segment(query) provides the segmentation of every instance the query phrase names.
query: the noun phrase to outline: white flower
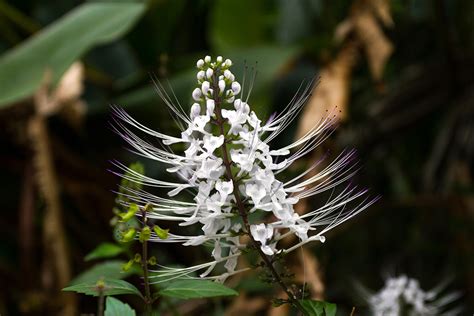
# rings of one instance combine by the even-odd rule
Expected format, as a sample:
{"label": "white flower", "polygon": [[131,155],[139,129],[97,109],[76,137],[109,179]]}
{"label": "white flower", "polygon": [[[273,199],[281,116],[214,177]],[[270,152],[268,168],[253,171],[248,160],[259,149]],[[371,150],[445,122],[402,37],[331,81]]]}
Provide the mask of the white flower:
{"label": "white flower", "polygon": [[404,275],[398,277],[386,279],[385,285],[379,292],[372,294],[367,290],[361,286],[362,295],[365,297],[374,316],[399,316],[403,315],[422,316],[437,315],[441,314],[446,315],[456,315],[460,312],[457,310],[446,311],[446,306],[457,299],[460,296],[456,293],[451,293],[441,296],[439,295],[444,286],[438,286],[436,290],[426,292],[421,289],[419,282],[415,279],[409,278]]}
{"label": "white flower", "polygon": [[[268,120],[261,120],[240,94],[243,88],[229,69],[233,62],[220,58],[213,63],[210,55],[196,62],[198,85],[191,94],[195,101],[187,114],[179,105],[175,105],[158,84],[158,92],[179,122],[181,133],[176,136],[167,135],[142,125],[117,106],[114,110],[117,118],[116,130],[137,154],[168,166],[164,169],[176,176],[176,180],[159,180],[132,172],[120,163],[114,163],[122,171],[127,171],[125,178],[149,186],[168,190],[168,197],[156,196],[146,191],[128,192],[127,197],[140,206],[151,203],[154,210],[146,215],[151,219],[176,222],[181,226],[196,226],[196,235],[172,235],[167,239],[152,238],[153,242],[168,242],[179,243],[185,246],[196,246],[205,243],[214,245],[210,262],[180,270],[168,268],[165,273],[170,279],[200,271],[202,277],[222,281],[236,272],[237,259],[245,245],[240,245],[239,236],[247,235],[260,244],[260,251],[269,256],[279,252],[288,253],[309,242],[316,241],[324,242],[326,232],[351,218],[372,204],[376,200],[365,200],[351,207],[347,204],[364,196],[367,191],[350,186],[331,194],[331,198],[327,203],[298,216],[293,206],[300,200],[335,188],[352,176],[353,151],[343,153],[319,172],[314,172],[317,164],[286,182],[279,180],[279,174],[301,157],[312,151],[329,135],[334,126],[334,119],[330,116],[317,124],[305,135],[293,143],[275,148],[271,141],[282,133],[300,111],[308,96],[304,95],[290,104],[285,112]],[[266,223],[255,224],[246,218],[244,226],[234,225],[235,217],[244,216],[257,211]],[[156,147],[133,132],[132,128],[160,140],[164,146]],[[295,234],[300,241],[289,248],[280,248],[279,240]],[[209,276],[218,263],[224,265],[226,272],[219,276]],[[184,191],[194,196],[190,203],[181,199],[173,198]]]}
{"label": "white flower", "polygon": [[204,145],[203,146],[207,151],[208,155],[212,155],[214,151],[222,145],[224,141],[224,135],[216,136],[208,135],[204,135],[203,140]]}
{"label": "white flower", "polygon": [[267,245],[267,241],[271,239],[273,235],[273,229],[272,227],[268,227],[264,224],[260,224],[256,225],[252,225],[250,226],[250,230],[251,234],[255,241],[257,241],[261,243],[261,250],[267,255],[273,255],[274,253],[273,249],[269,246]]}
{"label": "white flower", "polygon": [[263,186],[263,185],[256,184],[252,183],[248,183],[245,188],[245,192],[252,200],[255,206],[259,206],[260,205],[260,201],[268,194]]}

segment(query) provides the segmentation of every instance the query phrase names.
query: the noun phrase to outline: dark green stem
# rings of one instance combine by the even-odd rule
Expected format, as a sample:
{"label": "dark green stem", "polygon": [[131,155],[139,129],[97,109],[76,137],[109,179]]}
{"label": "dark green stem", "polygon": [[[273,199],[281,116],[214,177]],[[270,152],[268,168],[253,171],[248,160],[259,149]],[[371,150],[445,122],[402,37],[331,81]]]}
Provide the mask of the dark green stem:
{"label": "dark green stem", "polygon": [[104,316],[104,303],[105,297],[103,291],[103,289],[99,289],[98,304],[97,315],[100,316]]}
{"label": "dark green stem", "polygon": [[[148,245],[147,240],[142,240],[142,257],[141,264],[143,272],[144,283],[145,295],[144,299],[145,303],[145,309],[146,315],[151,315],[152,309],[152,303],[153,303],[151,295],[149,279],[148,262]],[[142,210],[142,218],[143,220],[142,229],[147,226],[147,214],[146,210]]]}

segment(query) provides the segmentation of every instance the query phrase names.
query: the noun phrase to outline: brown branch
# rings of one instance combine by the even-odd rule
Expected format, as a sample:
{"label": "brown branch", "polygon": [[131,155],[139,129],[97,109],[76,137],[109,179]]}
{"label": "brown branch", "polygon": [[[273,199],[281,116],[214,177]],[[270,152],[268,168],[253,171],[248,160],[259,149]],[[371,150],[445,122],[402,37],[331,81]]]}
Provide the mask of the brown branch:
{"label": "brown branch", "polygon": [[[38,187],[46,202],[46,208],[44,218],[44,222],[43,241],[45,249],[45,262],[53,261],[54,267],[47,267],[54,270],[53,276],[56,276],[57,286],[57,291],[67,286],[72,274],[71,272],[70,259],[65,236],[59,190],[59,185],[56,174],[47,125],[46,117],[42,115],[39,109],[43,106],[47,106],[49,96],[47,90],[49,80],[46,79],[44,84],[37,92],[34,99],[35,101],[36,112],[30,120],[28,127],[30,138],[34,151],[34,156],[33,160],[35,165],[37,182]],[[60,293],[63,303],[63,309],[60,315],[75,315],[75,312],[77,303],[74,295],[69,293]]]}

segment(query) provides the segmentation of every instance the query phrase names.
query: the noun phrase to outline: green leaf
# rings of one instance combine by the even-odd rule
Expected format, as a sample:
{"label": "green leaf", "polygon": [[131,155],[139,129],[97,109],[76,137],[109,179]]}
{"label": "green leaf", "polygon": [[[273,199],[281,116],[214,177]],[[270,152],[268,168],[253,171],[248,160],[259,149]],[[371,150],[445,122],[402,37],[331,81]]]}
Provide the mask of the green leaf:
{"label": "green leaf", "polygon": [[[102,290],[103,295],[107,296],[112,295],[131,294],[136,295],[142,297],[142,295],[138,289],[133,285],[123,280],[107,279],[103,279],[104,286]],[[97,280],[73,285],[65,288],[64,287],[63,291],[70,291],[80,293],[87,295],[98,296],[99,294],[99,289],[97,285]]]}
{"label": "green leaf", "polygon": [[107,297],[106,301],[105,316],[136,316],[135,312],[128,304],[124,303],[117,299],[112,297]]}
{"label": "green leaf", "polygon": [[221,296],[228,296],[239,295],[236,291],[225,286],[221,284],[206,280],[180,280],[173,283],[166,288],[160,291],[160,295],[184,299],[201,298]]}
{"label": "green leaf", "polygon": [[115,244],[111,243],[103,243],[98,246],[91,252],[85,256],[84,260],[87,261],[103,258],[108,258],[116,256],[121,253],[125,251],[124,250],[123,248]]}
{"label": "green leaf", "polygon": [[300,303],[303,307],[306,312],[309,316],[335,316],[336,314],[336,310],[337,308],[335,304],[330,303],[322,301],[318,301],[307,299],[303,300],[299,300]]}
{"label": "green leaf", "polygon": [[325,309],[326,316],[335,316],[336,314],[337,308],[336,304],[326,302]]}
{"label": "green leaf", "polygon": [[53,77],[53,82],[57,82],[62,75],[72,63],[81,57],[84,53],[95,45],[108,43],[118,38],[128,31],[143,13],[145,8],[144,3],[132,2],[99,2],[95,3],[84,3],[24,42],[9,51],[0,57],[0,81],[2,85],[0,92],[0,107],[15,102],[32,95],[39,86],[44,75],[45,69],[51,69]]}
{"label": "green leaf", "polygon": [[137,270],[131,269],[127,272],[123,272],[122,268],[126,261],[118,260],[113,260],[100,263],[95,265],[91,268],[82,273],[75,278],[70,282],[70,285],[73,285],[88,282],[95,282],[101,278],[120,279],[126,278],[130,275],[137,273]]}

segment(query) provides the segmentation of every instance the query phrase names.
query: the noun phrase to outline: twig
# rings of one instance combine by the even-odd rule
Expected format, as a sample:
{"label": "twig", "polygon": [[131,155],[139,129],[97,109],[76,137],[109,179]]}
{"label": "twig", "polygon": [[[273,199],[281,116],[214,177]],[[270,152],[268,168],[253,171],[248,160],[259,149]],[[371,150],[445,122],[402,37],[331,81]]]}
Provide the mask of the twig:
{"label": "twig", "polygon": [[[146,239],[142,241],[142,257],[141,264],[143,271],[144,282],[145,296],[145,307],[146,311],[145,311],[147,315],[151,315],[152,309],[152,303],[153,303],[151,295],[149,279],[148,262],[148,244]],[[142,225],[142,229],[147,226],[147,213],[145,208],[141,210],[143,220]]]}

